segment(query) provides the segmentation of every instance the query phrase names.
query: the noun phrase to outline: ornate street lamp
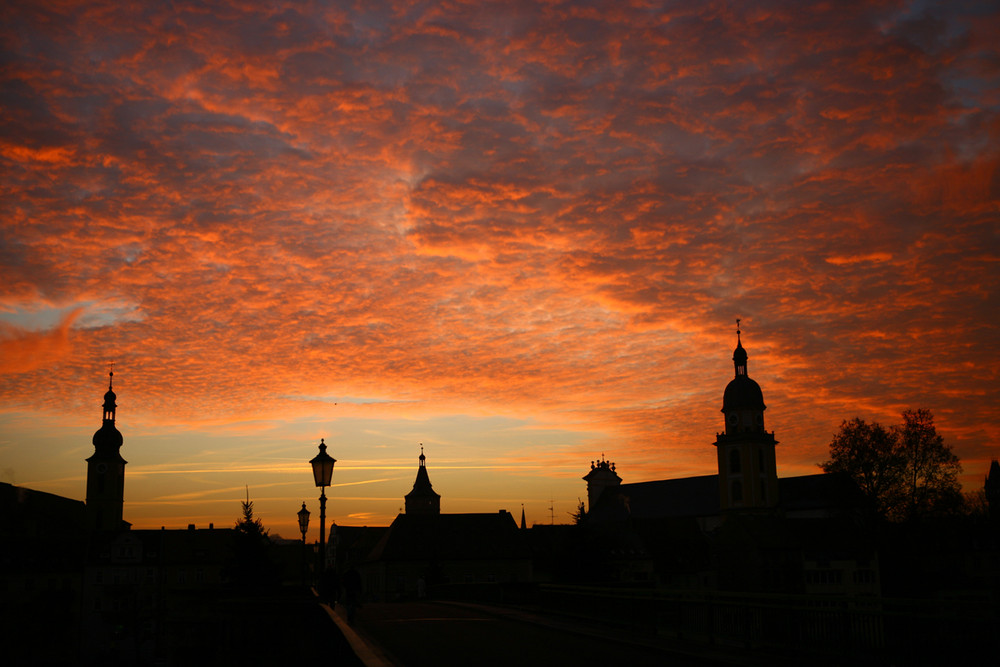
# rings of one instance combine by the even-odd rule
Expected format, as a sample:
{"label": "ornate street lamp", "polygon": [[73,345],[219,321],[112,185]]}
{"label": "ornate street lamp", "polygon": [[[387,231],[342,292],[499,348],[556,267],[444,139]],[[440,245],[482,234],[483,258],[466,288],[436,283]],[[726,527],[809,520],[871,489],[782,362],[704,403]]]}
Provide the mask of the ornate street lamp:
{"label": "ornate street lamp", "polygon": [[315,485],[321,488],[320,505],[320,541],[319,552],[321,573],[325,567],[325,510],[326,504],[325,487],[330,485],[336,460],[327,454],[324,439],[320,439],[319,454],[310,461],[313,470]]}
{"label": "ornate street lamp", "polygon": [[301,510],[297,514],[299,527],[302,534],[303,543],[305,543],[309,520],[310,513],[306,508],[305,502],[303,502]]}
{"label": "ornate street lamp", "polygon": [[310,513],[306,508],[305,502],[303,502],[301,510],[297,514],[300,531],[302,535],[302,577],[302,585],[305,586],[306,570],[305,566],[306,554],[306,535],[307,535]]}

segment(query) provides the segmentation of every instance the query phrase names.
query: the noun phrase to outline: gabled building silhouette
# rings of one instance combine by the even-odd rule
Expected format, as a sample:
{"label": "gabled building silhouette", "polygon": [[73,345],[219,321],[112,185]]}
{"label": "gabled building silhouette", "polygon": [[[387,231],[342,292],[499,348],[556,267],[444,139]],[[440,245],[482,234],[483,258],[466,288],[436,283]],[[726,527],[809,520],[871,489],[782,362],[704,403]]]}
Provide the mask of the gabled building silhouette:
{"label": "gabled building silhouette", "polygon": [[471,590],[481,599],[484,590],[500,590],[499,585],[532,580],[532,566],[530,553],[514,518],[508,511],[502,509],[495,513],[471,513],[449,514],[440,512],[440,495],[433,491],[426,466],[426,457],[421,446],[416,479],[412,491],[405,496],[405,512],[398,515],[358,569],[363,576],[365,597],[371,600],[391,600],[428,595],[443,597],[462,597]]}

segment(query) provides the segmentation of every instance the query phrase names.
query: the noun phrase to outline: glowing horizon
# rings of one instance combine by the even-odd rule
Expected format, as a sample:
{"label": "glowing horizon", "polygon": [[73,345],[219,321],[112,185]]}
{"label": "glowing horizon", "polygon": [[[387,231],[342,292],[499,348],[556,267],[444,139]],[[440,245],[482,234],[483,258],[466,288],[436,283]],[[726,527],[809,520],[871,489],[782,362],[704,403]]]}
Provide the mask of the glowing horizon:
{"label": "glowing horizon", "polygon": [[1000,177],[997,8],[949,3],[768,4],[504,3],[145,3],[7,3],[3,36],[0,308],[0,480],[82,500],[86,465],[112,360],[126,470],[125,518],[139,528],[235,523],[247,485],[266,528],[292,538],[301,501],[318,514],[308,463],[323,436],[338,463],[327,513],[340,524],[388,524],[412,486],[421,441],[444,512],[526,510],[529,523],[566,520],[586,491],[581,478],[602,451],[627,482],[713,473],[723,387],[731,379],[736,317],[742,318],[750,374],[763,388],[767,429],[776,432],[780,476],[815,473],[840,422],[855,416],[894,425],[905,408],[927,408],[963,463],[965,489],[979,489],[1000,437],[997,366],[986,356],[1000,338]]}

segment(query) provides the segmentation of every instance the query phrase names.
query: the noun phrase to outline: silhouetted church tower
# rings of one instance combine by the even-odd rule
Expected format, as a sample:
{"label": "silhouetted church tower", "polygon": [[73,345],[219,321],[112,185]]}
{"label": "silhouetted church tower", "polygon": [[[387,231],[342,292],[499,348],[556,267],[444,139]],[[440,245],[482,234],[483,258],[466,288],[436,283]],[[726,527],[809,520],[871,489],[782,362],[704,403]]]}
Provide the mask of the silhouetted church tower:
{"label": "silhouetted church tower", "polygon": [[89,527],[94,531],[117,530],[123,527],[124,469],[126,462],[119,453],[124,439],[115,426],[116,396],[112,389],[113,372],[109,372],[109,387],[104,397],[102,427],[93,435],[94,454],[86,460],[88,464],[86,502],[86,507]]}
{"label": "silhouetted church tower", "polygon": [[409,515],[435,515],[440,514],[440,495],[433,491],[426,468],[426,458],[423,452],[423,447],[421,444],[421,453],[419,457],[419,465],[415,482],[411,491],[405,497],[405,513]]}
{"label": "silhouetted church tower", "polygon": [[603,454],[598,462],[591,461],[591,471],[581,479],[587,481],[587,488],[588,502],[587,511],[591,511],[595,506],[606,488],[611,487],[617,487],[621,485],[622,479],[616,473],[614,463],[606,461]]}
{"label": "silhouetted church tower", "polygon": [[739,324],[737,319],[737,345],[733,355],[736,376],[725,388],[722,411],[725,417],[725,432],[717,435],[716,441],[719,476],[720,506],[722,510],[754,509],[774,507],[778,500],[774,433],[765,431],[763,414],[765,407],[760,386],[748,376],[747,367],[748,356],[741,343]]}

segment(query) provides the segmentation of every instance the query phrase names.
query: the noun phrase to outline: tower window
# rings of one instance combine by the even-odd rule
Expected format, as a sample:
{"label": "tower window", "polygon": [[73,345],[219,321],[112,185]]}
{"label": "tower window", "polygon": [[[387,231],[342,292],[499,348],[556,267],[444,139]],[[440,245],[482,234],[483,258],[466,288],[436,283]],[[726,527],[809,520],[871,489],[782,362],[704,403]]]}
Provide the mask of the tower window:
{"label": "tower window", "polygon": [[729,460],[729,472],[732,474],[736,474],[741,473],[741,459],[739,450],[734,449],[730,451]]}
{"label": "tower window", "polygon": [[765,466],[763,449],[758,449],[758,464],[759,472],[764,472]]}
{"label": "tower window", "polygon": [[743,492],[742,483],[738,480],[732,482],[731,491],[732,501],[735,503],[743,503]]}

